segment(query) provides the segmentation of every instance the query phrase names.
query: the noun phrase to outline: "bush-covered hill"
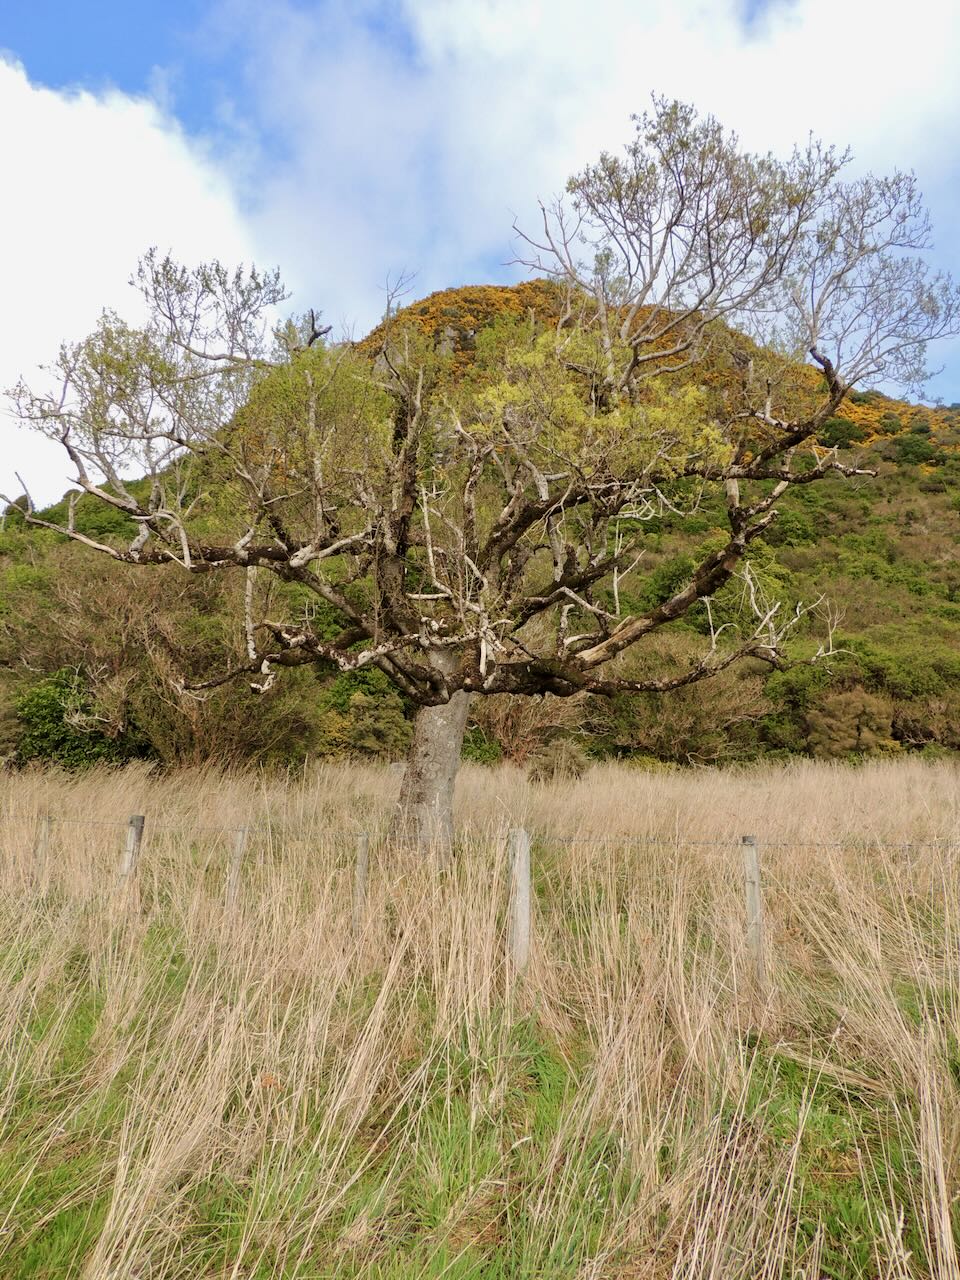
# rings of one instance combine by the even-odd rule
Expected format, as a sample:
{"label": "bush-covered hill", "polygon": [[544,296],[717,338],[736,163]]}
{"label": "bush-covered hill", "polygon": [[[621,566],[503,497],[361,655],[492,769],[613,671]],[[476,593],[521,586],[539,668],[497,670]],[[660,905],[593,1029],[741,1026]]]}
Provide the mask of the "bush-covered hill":
{"label": "bush-covered hill", "polygon": [[[853,394],[822,434],[821,442],[877,472],[877,477],[835,478],[790,491],[765,541],[753,544],[752,564],[760,581],[785,610],[824,597],[823,610],[797,641],[799,657],[811,653],[833,615],[838,656],[780,674],[750,662],[730,669],[711,683],[658,698],[644,695],[605,701],[478,699],[466,749],[477,759],[539,759],[541,770],[575,769],[585,753],[675,764],[798,754],[832,757],[895,752],[960,750],[960,406],[931,408],[867,392]],[[242,683],[195,698],[177,693],[178,680],[202,676],[241,652],[239,579],[117,566],[49,531],[29,529],[11,508],[0,533],[0,756],[24,761],[50,757],[69,763],[150,755],[163,761],[248,760],[294,763],[308,756],[351,753],[394,758],[402,754],[409,735],[409,708],[377,671],[350,677],[310,668],[293,671],[267,696],[255,698]],[[513,288],[486,286],[444,291],[407,307],[406,315],[466,370],[478,332],[500,317],[555,319],[561,302],[549,282],[533,281]],[[649,524],[645,558],[631,586],[640,607],[666,597],[692,567],[691,551],[724,523],[721,508],[704,505],[693,519],[666,516]],[[702,606],[657,643],[658,653],[684,665],[734,607],[731,586],[705,610]],[[124,516],[91,502],[78,505],[78,527],[98,539],[124,535]],[[721,349],[705,376],[721,388],[732,365]],[[623,661],[641,668],[651,657],[642,648]],[[360,346],[374,350],[379,336],[376,330]],[[65,500],[48,514],[63,517]]]}

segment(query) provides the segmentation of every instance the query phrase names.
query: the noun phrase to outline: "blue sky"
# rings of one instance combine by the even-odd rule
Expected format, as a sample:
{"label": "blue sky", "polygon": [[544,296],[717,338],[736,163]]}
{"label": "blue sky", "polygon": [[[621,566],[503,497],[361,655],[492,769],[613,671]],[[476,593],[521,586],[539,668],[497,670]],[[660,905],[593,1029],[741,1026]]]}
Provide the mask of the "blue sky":
{"label": "blue sky", "polygon": [[189,130],[203,131],[223,92],[228,92],[233,69],[216,55],[220,43],[211,27],[212,6],[205,0],[136,0],[126,3],[112,0],[6,0],[0,11],[0,46],[22,61],[32,81],[54,88],[82,87],[97,93],[114,87],[129,94],[165,93],[175,100],[176,115]]}
{"label": "blue sky", "polygon": [[94,89],[109,84],[132,93],[145,90],[154,66],[176,66],[189,59],[197,45],[197,33],[208,7],[203,0],[166,0],[162,3],[120,3],[115,0],[7,0],[0,15],[0,33],[4,46],[24,62],[32,78],[54,87],[79,83]]}
{"label": "blue sky", "polygon": [[[50,359],[62,337],[81,337],[104,304],[137,318],[127,280],[138,255],[154,242],[186,260],[215,256],[279,265],[299,305],[320,307],[337,328],[361,332],[378,317],[386,278],[414,271],[416,293],[456,283],[513,279],[511,221],[531,222],[537,196],[559,191],[568,173],[628,138],[630,112],[642,110],[654,91],[694,102],[738,130],[747,146],[783,151],[812,132],[853,148],[857,169],[915,168],[935,218],[938,263],[957,272],[960,262],[960,162],[952,142],[960,115],[960,7],[955,0],[915,0],[910,23],[887,21],[872,0],[687,0],[449,0],[166,0],[164,4],[108,0],[5,0],[0,9],[0,111],[15,128],[0,128],[0,159],[11,190],[0,206],[0,267],[8,301],[0,318],[0,385]],[[44,498],[64,487],[60,457],[0,419],[0,491],[10,491],[14,466]],[[960,350],[944,349],[934,359],[949,366],[930,390],[948,401],[960,401]]]}

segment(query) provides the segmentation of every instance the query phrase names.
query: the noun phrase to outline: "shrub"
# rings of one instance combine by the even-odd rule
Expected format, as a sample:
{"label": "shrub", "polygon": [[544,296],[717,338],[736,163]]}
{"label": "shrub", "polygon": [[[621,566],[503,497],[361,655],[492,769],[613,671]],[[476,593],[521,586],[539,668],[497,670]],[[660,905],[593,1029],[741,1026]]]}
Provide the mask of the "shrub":
{"label": "shrub", "polygon": [[893,735],[904,746],[923,749],[928,747],[954,751],[960,747],[960,694],[954,690],[948,690],[942,695],[898,703],[895,707],[893,717]]}
{"label": "shrub", "polygon": [[896,413],[888,411],[881,415],[877,425],[877,429],[881,434],[890,435],[897,435],[902,429],[902,423],[900,418]]}
{"label": "shrub", "polygon": [[379,696],[358,692],[351,697],[349,707],[349,721],[346,737],[346,747],[349,753],[373,758],[393,760],[401,757],[407,752],[413,728],[404,716],[401,700],[398,696],[383,695]]}
{"label": "shrub", "polygon": [[531,781],[546,782],[562,779],[573,779],[581,777],[590,764],[590,760],[581,746],[573,739],[557,737],[548,742],[533,758],[529,771]]}
{"label": "shrub", "polygon": [[[583,710],[583,727],[591,737],[591,753],[630,761],[636,757],[686,764],[749,758],[756,755],[759,723],[769,706],[763,692],[764,668],[748,661],[725,669],[703,686],[686,685],[665,694],[641,693],[589,698]],[[616,670],[625,677],[642,679],[653,669],[674,671],[679,675],[700,659],[705,642],[688,633],[661,634],[655,650],[624,655]]]}
{"label": "shrub", "polygon": [[819,433],[820,442],[827,447],[849,448],[854,444],[864,441],[868,435],[865,429],[849,419],[841,417],[829,418]]}
{"label": "shrub", "polygon": [[666,560],[652,571],[645,581],[641,598],[642,605],[647,608],[654,608],[667,601],[688,582],[696,567],[696,563],[692,555],[685,553]]}
{"label": "shrub", "polygon": [[325,756],[347,754],[382,760],[397,760],[407,753],[413,727],[405,716],[402,700],[394,690],[379,690],[373,680],[373,690],[367,691],[354,687],[350,693],[350,677],[344,676],[333,682],[332,689],[325,690],[326,709],[321,713],[316,745],[317,754]]}
{"label": "shrub", "polygon": [[474,698],[470,709],[470,724],[464,750],[468,757],[487,763],[504,758],[522,766],[539,752],[552,739],[575,731],[581,724],[584,712],[583,697],[561,698],[548,694],[541,697],[518,697],[503,694]]}
{"label": "shrub", "polygon": [[665,761],[649,755],[639,754],[635,754],[625,757],[623,763],[629,767],[645,773],[663,774],[677,772],[681,766],[672,761]]}
{"label": "shrub", "polygon": [[807,713],[807,728],[808,746],[813,755],[822,758],[836,758],[854,754],[866,755],[896,748],[892,736],[892,708],[888,701],[868,693],[859,686],[850,689],[827,694]]}
{"label": "shrub", "polygon": [[936,455],[937,451],[934,445],[924,437],[915,435],[905,435],[898,438],[894,443],[891,449],[890,456],[892,460],[902,465],[918,465],[932,461]]}
{"label": "shrub", "polygon": [[764,693],[772,709],[761,719],[761,734],[766,749],[776,752],[801,753],[808,751],[807,713],[843,678],[842,671],[846,658],[841,658],[838,663],[829,667],[825,664],[801,665],[770,673],[764,684]]}
{"label": "shrub", "polygon": [[461,754],[461,758],[475,763],[489,765],[499,763],[503,758],[503,751],[499,742],[494,739],[488,738],[483,729],[475,724],[468,727],[464,737]]}
{"label": "shrub", "polygon": [[[136,533],[137,527],[124,512],[106,503],[82,496],[76,503],[74,513],[75,526],[79,532],[98,540],[111,541],[115,539],[128,542]],[[53,523],[66,524],[69,517],[69,493],[58,502],[39,514]],[[135,491],[142,491],[143,481],[131,482],[130,487]]]}
{"label": "shrub", "polygon": [[779,512],[775,521],[766,533],[766,540],[770,545],[792,547],[811,545],[817,541],[817,536],[812,519],[802,512],[786,509]]}
{"label": "shrub", "polygon": [[65,668],[38,683],[17,699],[15,709],[20,728],[16,749],[16,758],[19,764],[34,760],[76,768],[101,763],[118,763],[150,754],[143,740],[130,730],[109,737],[92,719],[90,699],[82,677],[77,671]]}

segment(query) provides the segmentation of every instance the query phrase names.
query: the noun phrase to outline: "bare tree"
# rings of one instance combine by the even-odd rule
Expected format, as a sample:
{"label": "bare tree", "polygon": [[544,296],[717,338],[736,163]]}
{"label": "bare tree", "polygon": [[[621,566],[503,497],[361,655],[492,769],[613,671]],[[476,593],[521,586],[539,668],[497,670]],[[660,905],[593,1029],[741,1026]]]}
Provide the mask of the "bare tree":
{"label": "bare tree", "polygon": [[[127,545],[98,542],[80,532],[72,515],[61,531],[117,561],[245,573],[244,658],[205,683],[244,677],[262,691],[285,666],[329,662],[346,672],[376,665],[419,707],[398,825],[422,842],[450,843],[453,782],[471,694],[663,692],[708,678],[747,654],[782,665],[785,639],[804,614],[765,598],[750,562],[750,548],[775,518],[777,502],[791,485],[812,483],[833,472],[860,474],[815,442],[818,430],[858,380],[921,382],[927,342],[957,332],[960,301],[954,284],[923,266],[929,229],[911,176],[841,180],[847,157],[812,142],[785,161],[743,153],[734,137],[679,103],[656,102],[621,158],[606,155],[569,181],[566,195],[543,210],[540,232],[521,235],[522,260],[557,283],[557,323],[504,326],[487,334],[467,375],[391,306],[376,357],[328,340],[314,315],[275,324],[284,293],[277,276],[206,266],[192,272],[150,253],[136,275],[152,318],[137,331],[108,314],[87,341],[61,349],[57,395],[13,392],[19,415],[63,443],[84,501],[106,502],[128,516],[136,532]],[[647,521],[669,509],[683,516],[713,490],[724,494],[728,530],[720,545],[707,544],[689,580],[657,606],[630,614],[623,601],[637,597]],[[714,631],[688,669],[630,680],[617,671],[616,657],[709,599],[737,574],[743,585],[739,628]],[[30,506],[29,521],[48,523]]]}

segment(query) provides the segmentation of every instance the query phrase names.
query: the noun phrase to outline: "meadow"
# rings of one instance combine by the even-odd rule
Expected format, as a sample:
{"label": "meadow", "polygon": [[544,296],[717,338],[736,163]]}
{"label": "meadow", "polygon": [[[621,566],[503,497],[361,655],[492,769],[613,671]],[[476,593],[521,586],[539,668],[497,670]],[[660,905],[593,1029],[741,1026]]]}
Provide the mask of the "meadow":
{"label": "meadow", "polygon": [[[328,764],[293,774],[40,770],[0,775],[0,1275],[6,1280],[260,1280],[290,1278],[638,1280],[642,1278],[960,1277],[960,772],[953,763],[910,760],[852,766],[804,763],[759,770],[648,772],[604,764],[574,782],[530,783],[517,769],[465,766],[458,787],[458,851],[442,865],[381,842],[399,782],[387,768]],[[505,963],[506,830],[521,824],[533,835],[534,916],[531,964],[521,976]],[[759,839],[766,915],[767,983],[757,985],[746,949],[741,834]],[[148,815],[137,884],[118,887],[117,870],[128,814]],[[372,833],[370,883],[361,919],[353,920],[354,847],[362,830]],[[236,827],[250,827],[236,904],[226,909],[223,886]]]}

